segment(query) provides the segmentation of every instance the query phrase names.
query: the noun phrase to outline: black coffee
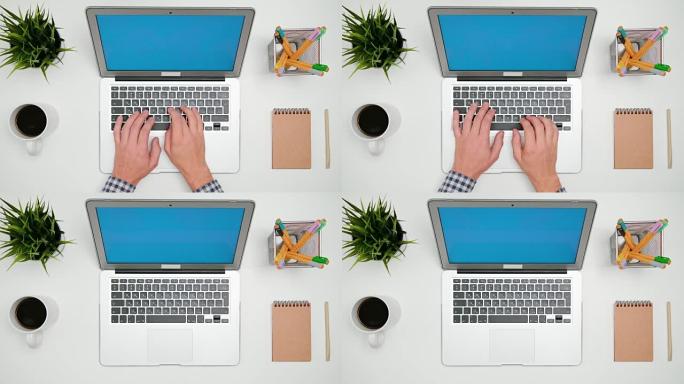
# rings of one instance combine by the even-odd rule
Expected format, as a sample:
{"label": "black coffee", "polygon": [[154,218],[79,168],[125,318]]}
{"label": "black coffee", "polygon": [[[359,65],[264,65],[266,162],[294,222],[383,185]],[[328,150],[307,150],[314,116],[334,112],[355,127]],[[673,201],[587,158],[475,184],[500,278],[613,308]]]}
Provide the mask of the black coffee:
{"label": "black coffee", "polygon": [[358,306],[357,314],[360,321],[366,328],[373,330],[379,329],[383,327],[389,318],[389,310],[385,302],[376,297],[368,297]]}
{"label": "black coffee", "polygon": [[26,136],[31,138],[36,137],[43,133],[47,125],[47,117],[44,111],[39,107],[35,105],[26,105],[18,111],[15,121],[19,131]]}
{"label": "black coffee", "polygon": [[389,117],[386,111],[382,107],[372,104],[364,107],[358,114],[357,121],[360,130],[370,137],[378,137],[385,133],[389,125]]}
{"label": "black coffee", "polygon": [[43,302],[34,297],[28,297],[24,299],[17,305],[15,314],[18,321],[24,328],[31,330],[37,329],[43,325],[47,317],[47,310]]}

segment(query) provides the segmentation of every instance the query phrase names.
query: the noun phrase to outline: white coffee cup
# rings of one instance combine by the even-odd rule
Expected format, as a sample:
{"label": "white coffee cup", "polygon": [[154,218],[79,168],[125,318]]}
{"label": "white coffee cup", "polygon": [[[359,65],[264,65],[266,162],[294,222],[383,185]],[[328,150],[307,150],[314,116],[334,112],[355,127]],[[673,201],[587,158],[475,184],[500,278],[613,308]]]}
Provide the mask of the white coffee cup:
{"label": "white coffee cup", "polygon": [[[398,109],[391,105],[384,103],[367,103],[362,105],[353,113],[351,123],[354,134],[362,140],[367,142],[369,151],[373,155],[378,155],[383,152],[385,144],[385,140],[397,131],[400,125],[401,119]],[[378,110],[374,107],[379,107],[384,111],[386,118],[386,127],[383,131],[376,134],[370,134],[359,125],[359,117],[365,112]],[[369,107],[373,109],[368,110]]]}
{"label": "white coffee cup", "polygon": [[[401,315],[400,307],[397,301],[390,297],[386,296],[367,296],[358,300],[352,308],[351,317],[352,322],[357,329],[368,336],[368,342],[371,347],[376,348],[380,347],[384,342],[386,331],[397,323]],[[376,316],[372,318],[364,318],[364,307],[372,303],[374,308],[378,308],[377,305],[381,302],[386,309],[386,317],[376,313]],[[382,310],[370,312],[384,312]]]}
{"label": "white coffee cup", "polygon": [[[54,300],[45,296],[25,296],[16,300],[12,305],[9,314],[9,318],[10,322],[15,329],[26,336],[26,341],[29,347],[36,348],[42,343],[43,335],[43,331],[49,326],[55,322],[58,316],[58,311],[57,306]],[[43,323],[35,323],[36,317],[39,320],[43,319],[42,316],[33,316],[34,323],[27,324],[27,317],[20,314],[19,312],[25,312],[20,310],[20,305],[27,305],[25,301],[35,299],[42,303],[45,311]],[[31,303],[37,303],[35,301]]]}
{"label": "white coffee cup", "polygon": [[[35,155],[39,154],[42,148],[42,140],[52,131],[58,126],[58,117],[56,111],[51,105],[43,103],[24,103],[15,108],[10,115],[9,120],[9,128],[11,133],[20,140],[24,141],[28,152],[31,155]],[[17,118],[19,117],[21,111],[25,111],[25,108],[33,106],[37,107],[43,112],[45,119],[44,127],[41,132],[40,132],[35,135],[30,135],[19,127]]]}

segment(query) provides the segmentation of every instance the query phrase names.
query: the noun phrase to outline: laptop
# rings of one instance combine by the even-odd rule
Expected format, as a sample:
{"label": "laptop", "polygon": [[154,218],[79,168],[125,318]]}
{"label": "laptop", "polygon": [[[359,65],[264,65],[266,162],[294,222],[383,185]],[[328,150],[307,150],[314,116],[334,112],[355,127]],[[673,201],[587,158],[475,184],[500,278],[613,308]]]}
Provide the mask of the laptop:
{"label": "laptop", "polygon": [[101,268],[100,281],[100,364],[107,366],[183,365],[238,365],[240,353],[240,281],[238,271],[241,263],[254,208],[253,201],[213,200],[209,201],[141,200],[119,200],[91,199],[85,203]]}
{"label": "laptop", "polygon": [[581,361],[582,335],[582,291],[581,270],[596,208],[596,202],[585,200],[429,200],[428,205],[442,266],[442,362],[448,366],[524,365],[578,365]]}
{"label": "laptop", "polygon": [[[136,111],[148,110],[156,120],[149,139],[157,137],[164,148],[164,136],[170,121],[167,108],[185,106],[198,108],[203,120],[207,163],[213,173],[237,173],[240,165],[240,90],[238,81],[255,12],[250,8],[160,8],[138,7],[87,7],[86,13],[101,77],[99,117],[100,157],[100,170],[104,173],[112,173],[115,149],[112,132],[116,118],[122,116],[126,118]],[[158,165],[153,172],[178,172],[163,150]]]}
{"label": "laptop", "polygon": [[559,130],[557,169],[558,173],[578,173],[582,165],[582,101],[581,78],[597,11],[592,8],[511,8],[489,7],[430,7],[428,13],[443,77],[442,86],[441,130],[442,142],[442,169],[445,173],[452,169],[455,143],[452,127],[452,113],[456,110],[465,115],[467,107],[474,102],[481,106],[486,100],[497,112],[491,128],[491,138],[499,131],[504,131],[504,145],[499,158],[487,172],[491,173],[522,172],[513,156],[511,143],[512,130],[519,127],[520,117],[530,115],[545,116],[553,120]]}

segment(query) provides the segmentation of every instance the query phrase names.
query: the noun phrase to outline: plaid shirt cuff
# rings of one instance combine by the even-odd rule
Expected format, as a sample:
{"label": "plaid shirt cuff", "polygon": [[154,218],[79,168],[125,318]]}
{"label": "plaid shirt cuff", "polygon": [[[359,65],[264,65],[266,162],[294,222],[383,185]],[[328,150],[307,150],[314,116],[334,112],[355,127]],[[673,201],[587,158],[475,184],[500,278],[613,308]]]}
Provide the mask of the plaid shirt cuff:
{"label": "plaid shirt cuff", "polygon": [[477,182],[477,181],[456,171],[450,170],[444,181],[438,191],[439,192],[444,192],[448,193],[455,192],[465,192],[463,193],[471,192],[474,188]]}
{"label": "plaid shirt cuff", "polygon": [[130,193],[135,191],[136,186],[124,180],[111,176],[110,175],[101,192],[112,193]]}
{"label": "plaid shirt cuff", "polygon": [[203,192],[211,193],[216,192],[222,193],[224,192],[221,186],[218,181],[215,179],[211,181],[193,191],[194,192],[196,193]]}

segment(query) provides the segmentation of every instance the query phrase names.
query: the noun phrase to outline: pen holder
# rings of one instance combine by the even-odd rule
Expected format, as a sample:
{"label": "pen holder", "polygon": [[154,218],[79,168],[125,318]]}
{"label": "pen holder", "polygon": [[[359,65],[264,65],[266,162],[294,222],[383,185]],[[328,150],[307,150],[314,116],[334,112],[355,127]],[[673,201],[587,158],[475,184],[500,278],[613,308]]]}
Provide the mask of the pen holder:
{"label": "pen holder", "polygon": [[[645,41],[648,35],[654,32],[657,28],[640,28],[636,29],[625,29],[625,31],[632,42],[635,50],[638,50]],[[664,38],[655,42],[652,48],[644,54],[640,60],[642,61],[654,63],[664,63],[663,44]],[[611,60],[611,72],[616,73],[616,67],[620,59],[623,55],[625,51],[625,47],[616,37],[610,46]],[[643,71],[636,67],[628,67],[625,76],[640,75],[655,75],[655,73],[647,71]]]}
{"label": "pen holder", "polygon": [[[310,221],[282,221],[286,229],[290,235],[290,240],[294,243],[296,243],[306,230],[312,226],[315,222],[314,220]],[[313,235],[309,241],[300,249],[300,253],[310,256],[316,256],[320,255],[321,247],[321,238],[322,230]],[[268,239],[269,251],[269,264],[274,265],[274,261],[278,251],[284,242],[278,234],[277,236],[275,228]],[[312,266],[293,260],[289,260],[285,263],[284,268],[299,267],[313,268]]]}
{"label": "pen holder", "polygon": [[[296,51],[308,36],[316,29],[309,28],[307,29],[283,29],[286,37],[290,43],[292,51]],[[321,39],[313,42],[309,49],[298,59],[301,61],[314,64],[321,62]],[[283,50],[282,46],[275,37],[268,46],[269,71],[273,73],[275,65]],[[313,73],[290,66],[284,68],[283,76],[304,75],[313,75]]]}
{"label": "pen holder", "polygon": [[[655,256],[664,256],[664,231],[655,235],[651,241],[642,249],[642,253]],[[641,239],[640,234],[646,231],[654,225],[657,221],[633,221],[624,223],[632,234],[633,242],[638,243]],[[616,260],[619,253],[625,245],[625,240],[623,236],[619,235],[618,230],[616,229],[610,239],[611,255],[611,264],[617,264]],[[651,265],[636,261],[626,263],[625,268],[633,268],[648,267],[653,268]]]}

